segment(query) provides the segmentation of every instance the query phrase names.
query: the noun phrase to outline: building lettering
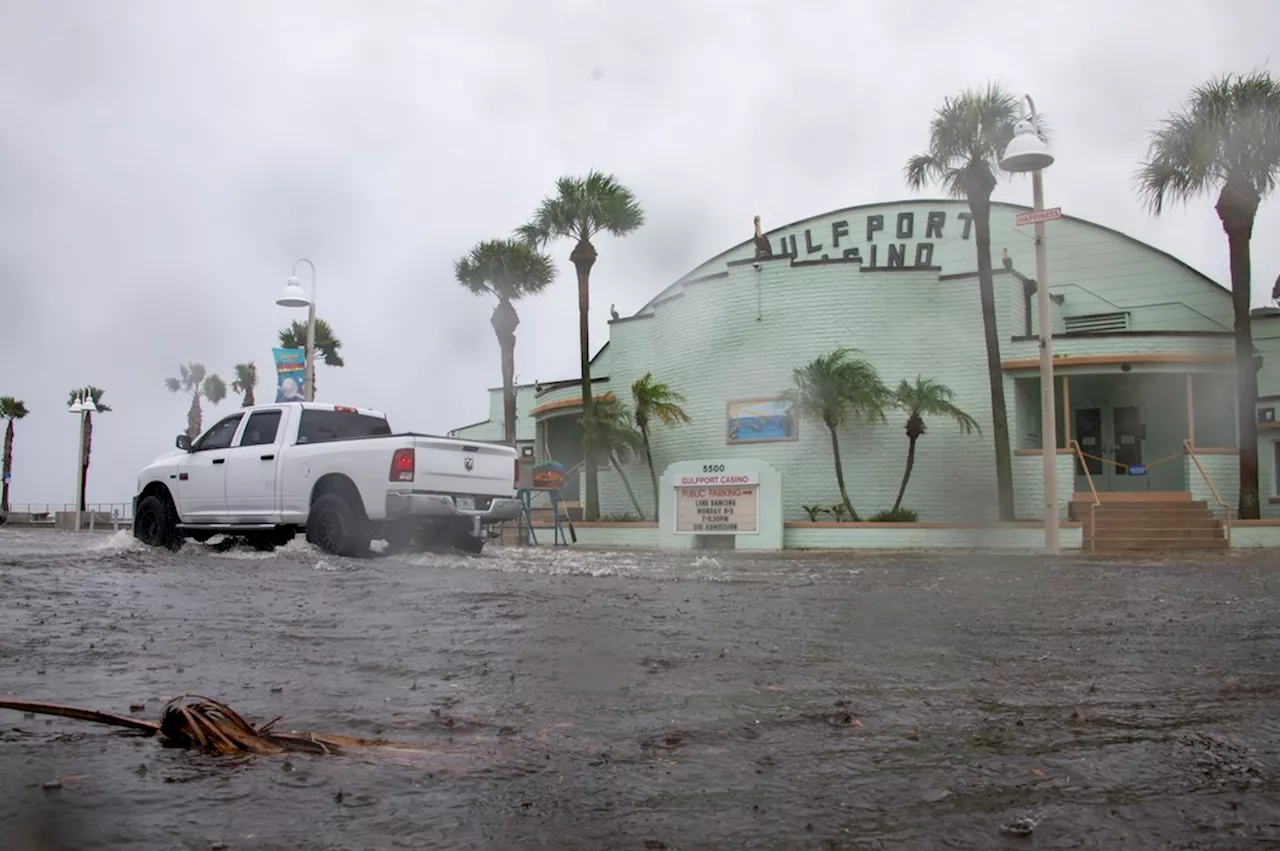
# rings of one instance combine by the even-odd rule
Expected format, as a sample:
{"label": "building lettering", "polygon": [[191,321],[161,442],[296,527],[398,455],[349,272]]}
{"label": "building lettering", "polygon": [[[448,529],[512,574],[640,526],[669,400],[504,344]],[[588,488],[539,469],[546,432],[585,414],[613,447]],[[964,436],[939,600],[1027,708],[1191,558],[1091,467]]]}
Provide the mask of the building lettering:
{"label": "building lettering", "polygon": [[[949,214],[945,211],[926,211],[921,222],[916,211],[895,213],[887,224],[884,213],[867,214],[863,229],[865,246],[847,245],[853,232],[850,220],[844,219],[831,222],[829,243],[825,242],[823,233],[814,228],[805,228],[802,235],[804,252],[799,251],[801,239],[800,234],[792,233],[778,237],[779,252],[773,256],[790,258],[794,261],[839,261],[860,263],[863,270],[924,268],[933,269],[935,243],[945,238]],[[960,224],[952,226],[951,233],[958,227],[960,240],[970,240],[972,232],[972,215],[967,210],[954,215]],[[891,235],[893,240],[882,248],[876,238]]]}

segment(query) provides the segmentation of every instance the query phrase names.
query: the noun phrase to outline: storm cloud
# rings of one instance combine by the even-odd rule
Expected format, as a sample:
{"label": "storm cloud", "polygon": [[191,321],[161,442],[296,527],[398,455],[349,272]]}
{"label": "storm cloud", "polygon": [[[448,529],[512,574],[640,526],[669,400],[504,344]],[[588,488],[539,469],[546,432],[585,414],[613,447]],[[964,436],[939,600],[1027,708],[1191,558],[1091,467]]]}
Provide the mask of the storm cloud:
{"label": "storm cloud", "polygon": [[[492,305],[455,284],[450,263],[480,239],[505,236],[528,216],[559,175],[599,168],[614,173],[643,199],[650,223],[627,240],[600,239],[592,303],[595,346],[605,343],[610,302],[626,316],[698,262],[750,236],[754,214],[769,228],[838,207],[908,197],[900,172],[907,157],[923,149],[932,110],[961,87],[996,79],[1032,96],[1053,121],[1058,162],[1046,176],[1048,203],[1156,245],[1225,283],[1227,247],[1210,198],[1154,219],[1140,207],[1131,182],[1149,129],[1198,83],[1215,74],[1269,67],[1280,7],[1248,0],[1132,4],[916,3],[868,4],[818,0],[785,6],[751,0],[629,4],[506,0],[469,4],[405,2],[0,0],[0,394],[22,397],[33,411],[18,427],[13,502],[64,502],[74,498],[76,422],[65,411],[67,391],[87,383],[102,387],[115,410],[96,421],[90,502],[128,501],[137,469],[168,447],[185,423],[186,401],[167,392],[162,380],[193,360],[230,379],[233,363],[254,359],[267,389],[275,331],[303,314],[273,304],[295,258],[308,256],[318,268],[318,308],[344,342],[345,369],[318,368],[319,398],[385,409],[399,428],[438,432],[487,417],[486,388],[499,384],[499,354],[488,323]],[[576,300],[566,244],[551,247],[561,278],[547,294],[521,304],[516,369],[522,381],[562,379],[577,372]],[[1280,198],[1260,210],[1254,244],[1255,304],[1265,303],[1280,267]],[[1028,204],[1029,183],[1011,180],[995,197]],[[235,404],[233,398],[206,413],[206,423]]]}

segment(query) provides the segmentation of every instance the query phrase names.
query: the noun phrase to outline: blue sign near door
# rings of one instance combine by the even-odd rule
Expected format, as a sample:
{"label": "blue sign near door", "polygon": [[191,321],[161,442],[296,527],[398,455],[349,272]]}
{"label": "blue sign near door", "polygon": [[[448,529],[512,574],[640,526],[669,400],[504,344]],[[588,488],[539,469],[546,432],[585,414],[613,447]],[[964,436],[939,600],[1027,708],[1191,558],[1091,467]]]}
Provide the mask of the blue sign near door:
{"label": "blue sign near door", "polygon": [[1128,476],[1145,476],[1147,473],[1147,469],[1145,465],[1130,465],[1128,468]]}

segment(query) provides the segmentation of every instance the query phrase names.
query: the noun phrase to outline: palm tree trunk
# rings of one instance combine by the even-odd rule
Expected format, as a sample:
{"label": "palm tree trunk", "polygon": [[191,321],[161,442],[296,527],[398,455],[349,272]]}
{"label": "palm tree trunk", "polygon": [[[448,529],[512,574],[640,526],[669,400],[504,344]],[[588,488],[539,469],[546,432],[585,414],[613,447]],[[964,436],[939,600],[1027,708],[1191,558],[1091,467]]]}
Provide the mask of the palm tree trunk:
{"label": "palm tree trunk", "polygon": [[847,491],[844,476],[840,451],[838,441],[837,430],[833,427],[829,427],[834,458],[835,471],[842,500],[845,507],[850,516],[851,521],[857,522],[859,518],[851,503]]}
{"label": "palm tree trunk", "polygon": [[[598,253],[588,240],[582,238],[569,255],[577,274],[579,313],[580,351],[580,365],[582,388],[582,407],[584,417],[591,413],[593,403],[593,397],[590,373],[589,324],[589,275]],[[584,432],[583,450],[584,476],[586,480],[584,511],[583,517],[586,522],[599,519],[598,468],[594,453],[586,441]]]}
{"label": "palm tree trunk", "polygon": [[504,433],[506,442],[513,445],[517,442],[517,402],[514,384],[514,357],[515,337],[513,335],[501,344],[502,367],[503,379]]}
{"label": "palm tree trunk", "polygon": [[909,446],[904,473],[896,499],[890,513],[896,513],[900,507],[913,469],[917,437],[909,436]]}
{"label": "palm tree trunk", "polygon": [[619,476],[626,490],[632,504],[640,520],[644,521],[643,511],[625,473],[624,473],[620,464],[615,454],[611,454],[609,459],[612,466]]}
{"label": "palm tree trunk", "polygon": [[519,323],[518,315],[509,299],[500,298],[491,318],[491,323],[497,336],[501,354],[501,362],[504,412],[504,440],[513,446],[517,439],[517,427],[516,392],[514,384],[515,363],[514,358],[514,350],[516,342],[515,331]]}
{"label": "palm tree trunk", "polygon": [[86,499],[88,476],[90,464],[92,443],[92,414],[86,412],[85,417],[84,448],[82,474],[78,511],[83,514],[86,508]]}
{"label": "palm tree trunk", "polygon": [[972,215],[976,242],[979,285],[991,403],[999,513],[1000,520],[1009,521],[1014,520],[1014,502],[1010,445],[1003,373],[1000,357],[991,255],[989,192],[986,197],[975,197],[971,194],[968,201]]}
{"label": "palm tree trunk", "polygon": [[651,479],[655,520],[660,517],[659,492],[659,487],[652,456],[647,423],[640,423],[639,428],[642,438],[646,462]]}
{"label": "palm tree trunk", "polygon": [[1238,518],[1251,520],[1260,518],[1259,492],[1259,469],[1257,427],[1257,375],[1254,365],[1250,309],[1251,273],[1250,245],[1252,222],[1252,217],[1245,228],[1233,221],[1229,227],[1224,220],[1229,242],[1230,268],[1234,314],[1234,333],[1237,386],[1239,482]]}
{"label": "palm tree trunk", "polygon": [[9,498],[10,486],[8,478],[12,468],[12,449],[14,438],[14,418],[9,418],[6,426],[3,449],[2,469],[0,472],[0,515],[7,515],[9,510]]}
{"label": "palm tree trunk", "polygon": [[195,441],[202,431],[202,411],[200,403],[200,394],[198,390],[191,395],[193,395],[192,402],[188,414],[188,418],[187,435],[189,440]]}
{"label": "palm tree trunk", "polygon": [[254,388],[255,387],[251,386],[247,388],[245,393],[242,407],[252,407],[256,404]]}

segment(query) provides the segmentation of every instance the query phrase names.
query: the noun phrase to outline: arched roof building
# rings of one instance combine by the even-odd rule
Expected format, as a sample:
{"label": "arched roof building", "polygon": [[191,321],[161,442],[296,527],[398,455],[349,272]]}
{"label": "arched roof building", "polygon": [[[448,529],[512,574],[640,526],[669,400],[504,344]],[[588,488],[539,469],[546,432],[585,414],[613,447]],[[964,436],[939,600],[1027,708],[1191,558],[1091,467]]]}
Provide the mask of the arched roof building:
{"label": "arched roof building", "polygon": [[[792,417],[783,398],[798,366],[840,347],[855,349],[875,366],[886,386],[927,376],[953,389],[955,404],[978,421],[982,434],[965,434],[951,421],[928,419],[904,501],[924,521],[976,520],[994,516],[996,503],[992,418],[976,267],[975,234],[965,201],[916,199],[846,208],[805,219],[766,233],[772,256],[758,258],[752,238],[714,256],[659,292],[637,314],[610,322],[610,338],[592,362],[597,395],[613,393],[629,405],[631,383],[648,372],[686,396],[691,424],[653,431],[653,456],[659,472],[674,461],[741,456],[762,459],[782,472],[786,520],[805,520],[803,506],[839,503],[830,436],[822,424]],[[1075,492],[1141,490],[1207,495],[1208,488],[1182,449],[1188,439],[1220,492],[1231,502],[1238,488],[1231,299],[1228,290],[1166,253],[1101,225],[1068,217],[1046,223],[1058,398],[1059,484],[1063,512]],[[1038,353],[1032,230],[1015,226],[1014,217],[1027,206],[992,203],[991,230],[997,317],[1018,518],[1038,519],[1042,503]],[[850,496],[859,513],[870,516],[894,503],[906,457],[905,413],[891,411],[886,422],[848,423],[838,431]],[[519,388],[519,439],[571,467],[580,460],[580,385],[573,379]],[[1255,346],[1265,359],[1260,378],[1260,420],[1280,397],[1280,373],[1264,356],[1280,346],[1280,326],[1269,311],[1254,311]],[[1276,506],[1277,433],[1264,424],[1260,433],[1264,514]],[[600,473],[603,514],[635,513],[616,472]],[[501,389],[492,390],[491,420],[456,430],[459,436],[501,440]],[[645,467],[634,461],[623,468],[647,516],[652,516],[651,488]],[[1068,455],[1069,440],[1079,441],[1084,461]]]}

